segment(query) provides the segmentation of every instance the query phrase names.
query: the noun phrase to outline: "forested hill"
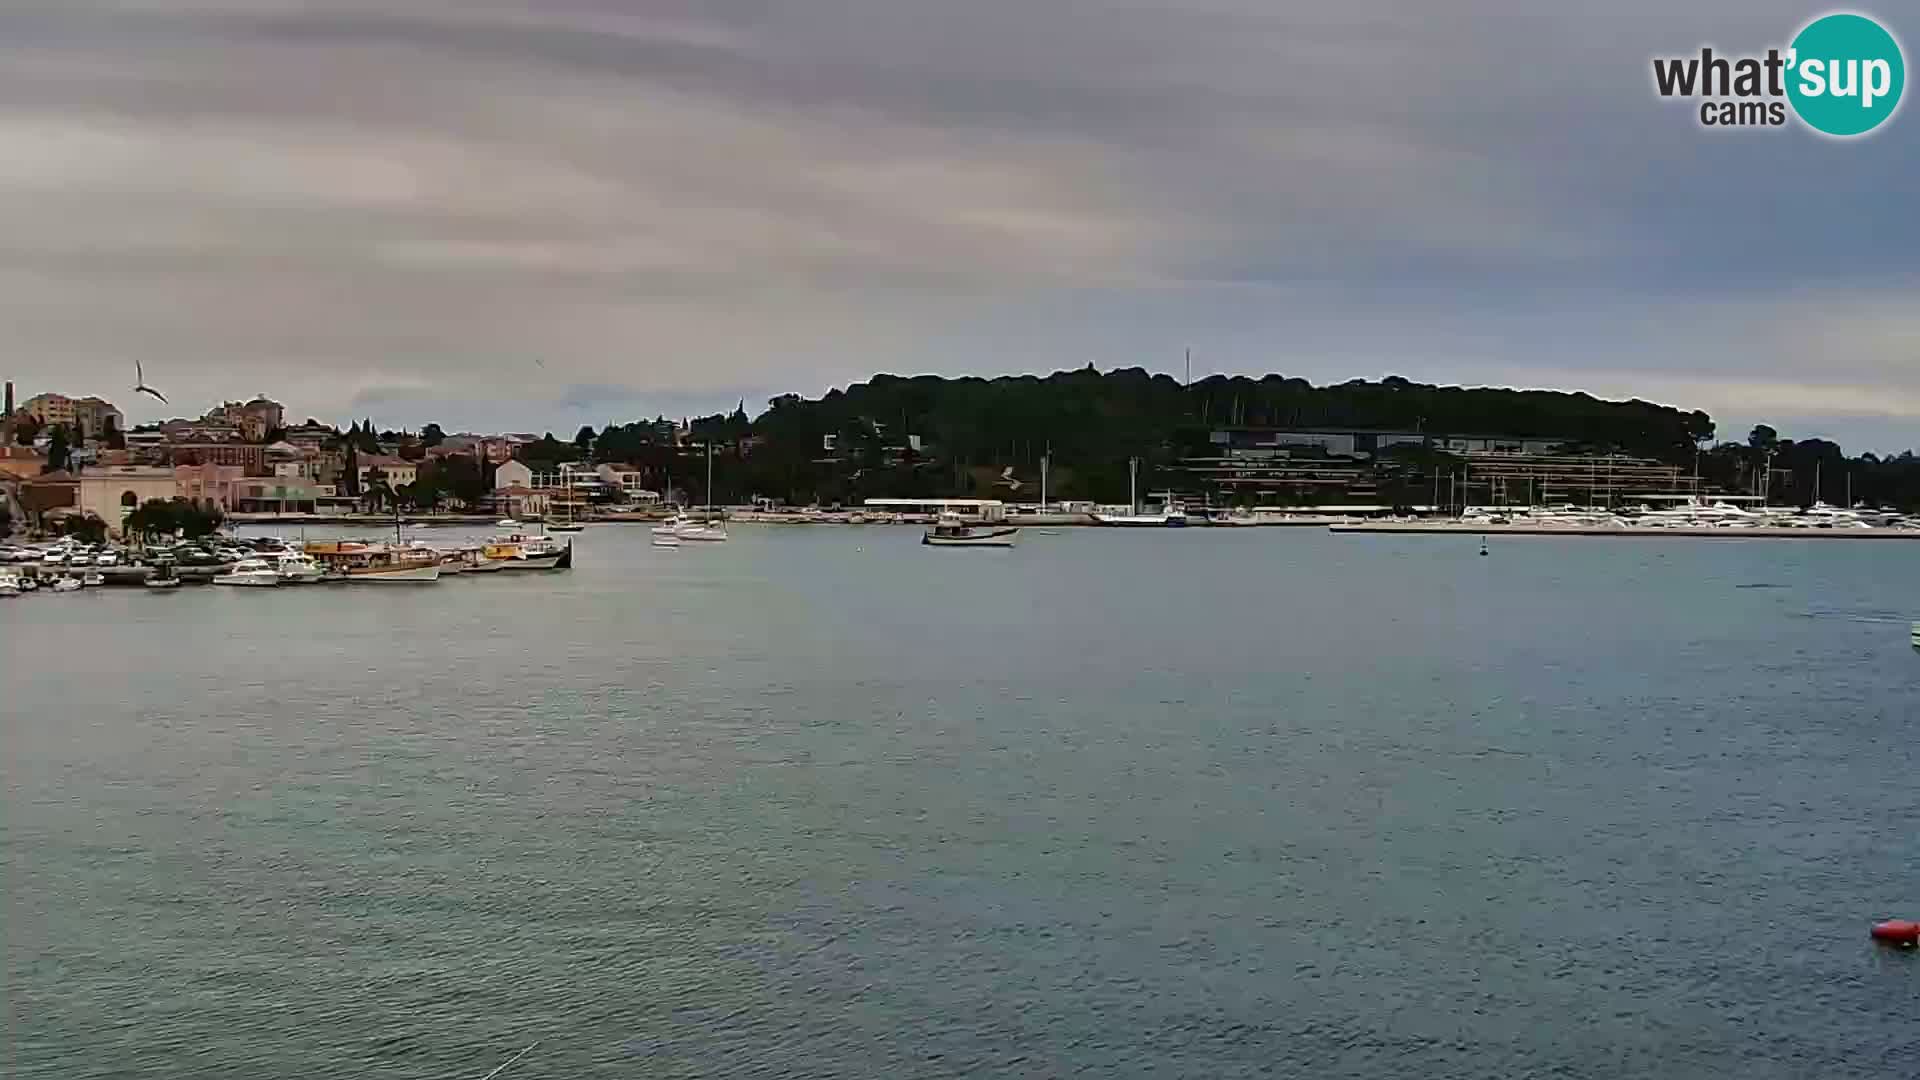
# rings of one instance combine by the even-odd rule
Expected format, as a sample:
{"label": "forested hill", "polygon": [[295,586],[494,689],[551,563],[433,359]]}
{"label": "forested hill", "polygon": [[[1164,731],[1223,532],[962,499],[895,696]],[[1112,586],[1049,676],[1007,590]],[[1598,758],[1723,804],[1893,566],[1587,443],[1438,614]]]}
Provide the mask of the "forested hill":
{"label": "forested hill", "polygon": [[1174,378],[1133,368],[1104,373],[1088,368],[1039,377],[963,378],[879,376],[811,401],[792,394],[778,399],[752,426],[776,448],[819,448],[824,434],[864,441],[865,431],[889,446],[909,433],[927,440],[943,458],[982,464],[1030,460],[1050,445],[1057,462],[1084,462],[1176,454],[1204,442],[1207,429],[1229,425],[1422,431],[1438,435],[1501,435],[1555,437],[1595,449],[1611,449],[1675,461],[1691,461],[1695,446],[1715,433],[1708,414],[1638,401],[1603,401],[1583,393],[1431,386],[1395,377],[1317,387],[1301,378],[1213,376],[1184,387]]}

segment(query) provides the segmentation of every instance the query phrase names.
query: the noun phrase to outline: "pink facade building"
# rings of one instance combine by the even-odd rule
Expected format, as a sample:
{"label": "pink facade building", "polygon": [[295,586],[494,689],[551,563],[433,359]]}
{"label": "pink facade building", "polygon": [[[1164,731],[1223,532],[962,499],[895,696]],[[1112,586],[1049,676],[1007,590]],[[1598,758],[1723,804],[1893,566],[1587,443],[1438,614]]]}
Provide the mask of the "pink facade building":
{"label": "pink facade building", "polygon": [[224,464],[176,465],[174,472],[177,495],[200,505],[214,505],[227,512],[234,510],[242,495],[241,483],[248,472],[243,466]]}

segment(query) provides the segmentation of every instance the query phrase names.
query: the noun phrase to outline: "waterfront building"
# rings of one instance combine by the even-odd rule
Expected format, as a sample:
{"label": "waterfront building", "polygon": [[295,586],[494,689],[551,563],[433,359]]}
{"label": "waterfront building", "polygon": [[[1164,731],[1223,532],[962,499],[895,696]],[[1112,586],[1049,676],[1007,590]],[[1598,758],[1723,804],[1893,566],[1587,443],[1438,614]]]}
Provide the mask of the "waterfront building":
{"label": "waterfront building", "polygon": [[39,487],[67,487],[67,495],[55,504],[104,521],[112,533],[119,534],[124,517],[149,499],[171,500],[178,492],[173,469],[136,465],[93,467],[77,474],[61,471],[41,477]]}
{"label": "waterfront building", "polygon": [[546,514],[550,506],[549,493],[520,485],[496,488],[489,500],[491,512],[510,518],[542,517]]}
{"label": "waterfront building", "polygon": [[493,483],[496,491],[514,487],[531,489],[534,485],[532,470],[524,463],[514,460],[509,460],[500,464],[495,471]]}
{"label": "waterfront building", "polygon": [[248,475],[259,476],[269,474],[264,446],[241,442],[217,442],[187,441],[167,443],[155,449],[160,463],[174,466],[202,464],[232,465],[243,468]]}
{"label": "waterfront building", "polygon": [[206,464],[174,466],[177,496],[203,507],[212,506],[227,512],[236,510],[239,499],[239,486],[247,474],[242,467],[234,465]]}
{"label": "waterfront building", "polygon": [[644,472],[636,467],[628,464],[610,463],[597,466],[596,472],[605,488],[622,501],[631,504],[659,501],[660,495],[646,487]]}
{"label": "waterfront building", "polygon": [[368,491],[370,473],[374,469],[379,469],[389,486],[394,489],[413,484],[417,478],[419,464],[394,455],[358,455],[357,460],[357,477],[360,491]]}
{"label": "waterfront building", "polygon": [[[255,513],[310,513],[316,511],[323,494],[321,486],[308,479],[286,476],[274,476],[261,478],[247,477],[235,485],[235,511]],[[331,489],[325,489],[325,494],[331,494]]]}
{"label": "waterfront building", "polygon": [[1470,501],[1489,506],[1571,502],[1589,506],[1616,505],[1640,501],[1645,495],[1677,492],[1687,485],[1682,468],[1652,459],[1613,454],[1579,455],[1518,453],[1488,450],[1471,450],[1459,455],[1464,458],[1460,502]]}

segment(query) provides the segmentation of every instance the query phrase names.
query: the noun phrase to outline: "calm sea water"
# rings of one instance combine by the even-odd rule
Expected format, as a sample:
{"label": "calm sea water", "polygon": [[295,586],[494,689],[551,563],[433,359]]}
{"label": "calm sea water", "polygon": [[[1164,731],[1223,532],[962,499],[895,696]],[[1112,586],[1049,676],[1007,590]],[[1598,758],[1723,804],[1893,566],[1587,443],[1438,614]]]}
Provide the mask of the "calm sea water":
{"label": "calm sea water", "polygon": [[3,602],[5,1074],[10,1077],[477,1077],[538,1037],[511,1077],[979,1076],[1914,1077],[1920,1066],[1920,958],[1870,946],[1871,919],[1920,913],[1920,663],[1906,628],[1920,613],[1920,544],[1498,538],[1484,560],[1474,539],[1255,530],[1033,533],[1013,552],[921,549],[911,528],[739,528],[726,546],[653,550],[642,529],[600,525],[581,535],[576,571],[385,589],[102,591]]}

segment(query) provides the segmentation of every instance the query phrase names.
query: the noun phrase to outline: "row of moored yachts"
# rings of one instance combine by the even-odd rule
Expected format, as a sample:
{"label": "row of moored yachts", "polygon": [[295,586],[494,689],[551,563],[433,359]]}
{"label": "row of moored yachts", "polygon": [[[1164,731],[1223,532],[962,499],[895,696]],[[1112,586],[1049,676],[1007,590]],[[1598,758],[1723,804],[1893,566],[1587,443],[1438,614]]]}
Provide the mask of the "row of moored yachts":
{"label": "row of moored yachts", "polygon": [[[572,548],[543,535],[507,534],[479,544],[447,548],[437,547],[418,540],[403,544],[347,540],[329,540],[267,548],[232,564],[211,578],[212,584],[242,587],[274,587],[315,583],[432,583],[456,575],[567,569],[571,566]],[[178,577],[160,570],[148,577],[147,586],[166,588],[165,580]]]}
{"label": "row of moored yachts", "polygon": [[97,555],[76,545],[49,545],[43,550],[25,549],[41,558],[6,560],[26,566],[0,565],[0,597],[40,591],[69,592],[113,582],[167,591],[193,581],[233,587],[270,587],[330,583],[432,583],[456,575],[569,569],[573,547],[545,535],[507,533],[482,543],[440,548],[417,540],[408,543],[349,540],[294,542],[275,538],[206,540],[147,550],[140,556],[115,552]]}
{"label": "row of moored yachts", "polygon": [[1622,511],[1615,511],[1571,506],[1502,508],[1468,507],[1460,520],[1463,524],[1492,526],[1515,525],[1577,529],[1920,529],[1920,521],[1894,512],[1863,507],[1843,508],[1816,501],[1811,507],[1744,507],[1721,501],[1692,500],[1675,505],[1657,508],[1645,505]]}

